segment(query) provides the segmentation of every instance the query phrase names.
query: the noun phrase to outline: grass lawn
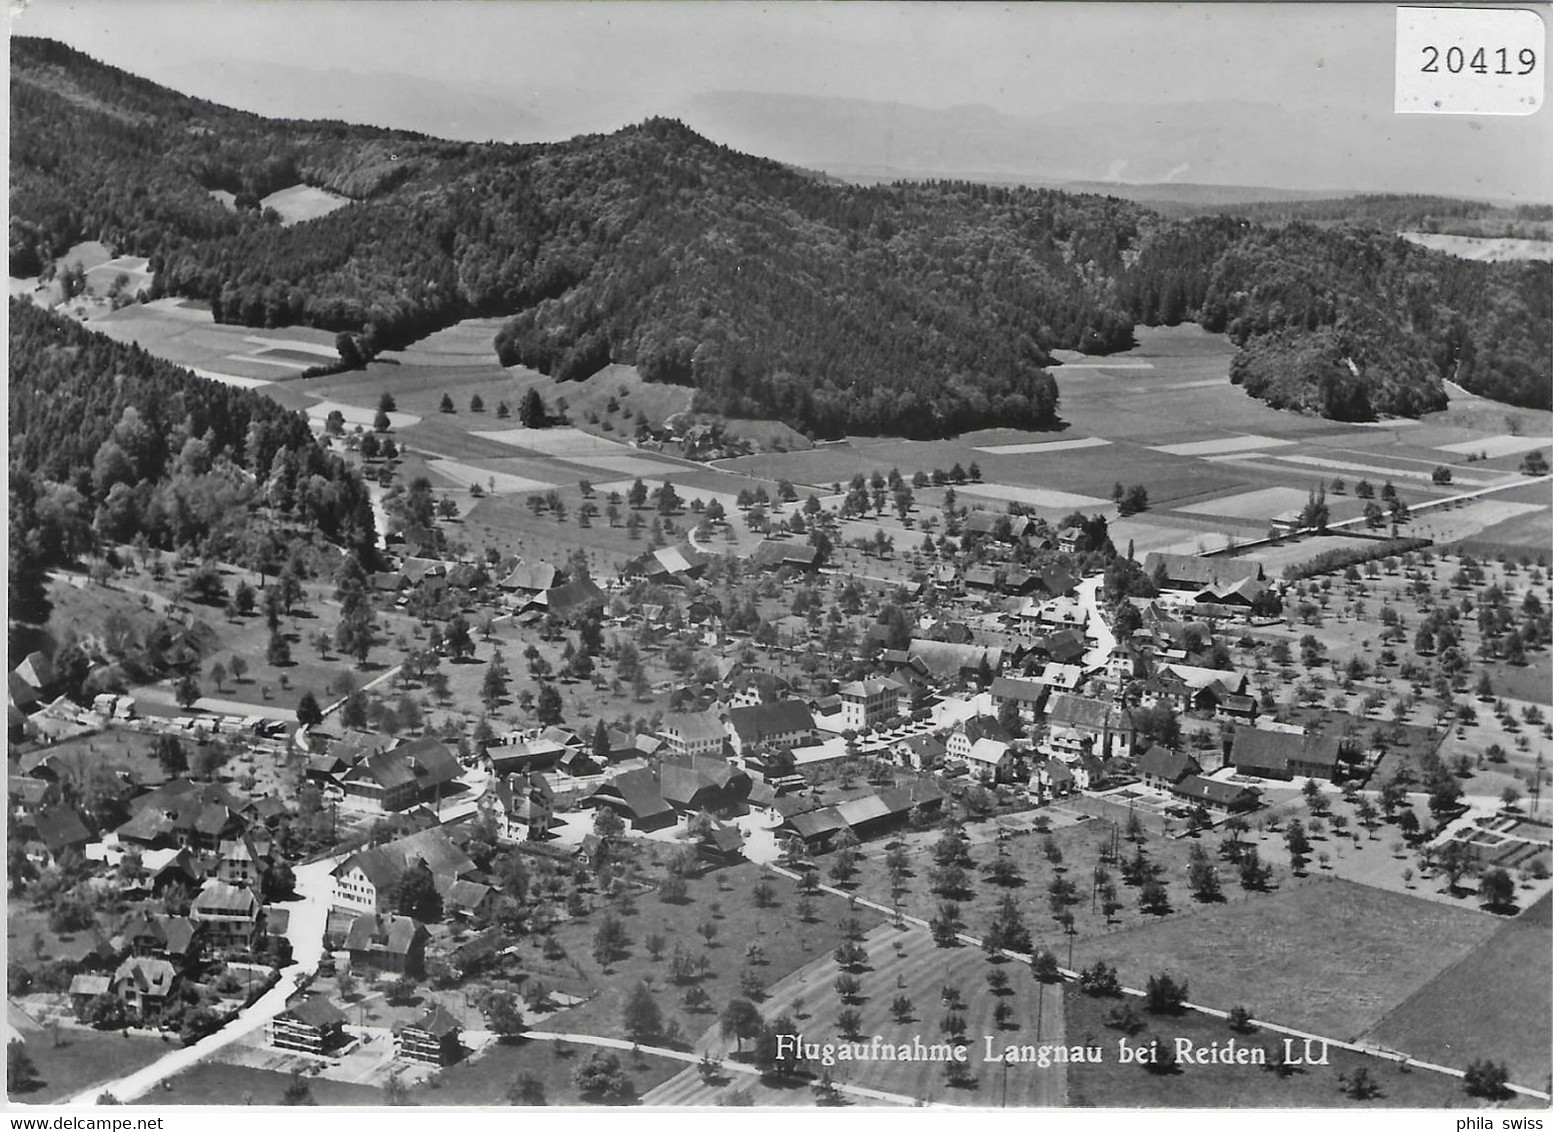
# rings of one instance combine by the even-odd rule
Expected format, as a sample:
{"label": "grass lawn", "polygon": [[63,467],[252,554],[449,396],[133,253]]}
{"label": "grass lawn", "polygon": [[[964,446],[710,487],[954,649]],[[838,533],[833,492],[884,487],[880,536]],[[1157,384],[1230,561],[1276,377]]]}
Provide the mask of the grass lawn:
{"label": "grass lawn", "polygon": [[1549,1051],[1553,1046],[1553,937],[1553,897],[1546,897],[1515,919],[1503,924],[1491,937],[1432,980],[1373,1028],[1368,1040],[1444,1064],[1463,1067],[1474,1059],[1485,1057],[1505,1063],[1513,1082],[1547,1090],[1550,1076]]}
{"label": "grass lawn", "polygon": [[1497,923],[1489,916],[1342,881],[1310,878],[1267,897],[1206,907],[1195,913],[1077,943],[1073,962],[1081,967],[1101,958],[1117,966],[1124,984],[1141,987],[1152,973],[1167,972],[1189,982],[1191,1001],[1224,1009],[1243,1003],[1255,1016],[1348,1040],[1360,1035],[1414,991],[1494,933]]}
{"label": "grass lawn", "polygon": [[[1303,1067],[1283,1076],[1265,1066],[1250,1064],[1179,1065],[1177,1073],[1154,1073],[1138,1063],[1120,1063],[1116,1051],[1122,1032],[1106,1027],[1103,1019],[1118,1000],[1089,997],[1069,983],[1065,1003],[1069,1041],[1102,1046],[1104,1060],[1096,1064],[1075,1064],[1068,1068],[1068,1103],[1078,1107],[1151,1107],[1220,1109],[1242,1107],[1291,1108],[1320,1107],[1483,1107],[1484,1102],[1467,1095],[1460,1080],[1426,1070],[1406,1070],[1380,1059],[1329,1047],[1328,1064]],[[1173,1049],[1176,1038],[1186,1038],[1198,1048],[1234,1037],[1243,1048],[1281,1049],[1282,1039],[1265,1033],[1234,1035],[1223,1021],[1188,1012],[1171,1018],[1148,1015],[1132,1000],[1147,1027],[1126,1040],[1135,1047],[1157,1040]],[[1381,1092],[1369,1101],[1356,1101],[1341,1091],[1339,1076],[1352,1072],[1363,1065]],[[1303,1043],[1295,1042],[1295,1054],[1303,1053]]]}
{"label": "grass lawn", "polygon": [[[176,1076],[133,1103],[151,1105],[228,1105],[235,1104],[280,1105],[292,1076],[286,1074],[217,1062],[203,1062]],[[314,1102],[320,1106],[368,1105],[380,1106],[386,1103],[382,1089],[317,1078],[307,1078]]]}
{"label": "grass lawn", "polygon": [[[479,1105],[498,1106],[507,1104],[507,1092],[522,1073],[539,1079],[547,1105],[572,1105],[585,1103],[572,1080],[577,1067],[590,1057],[594,1048],[555,1042],[520,1041],[492,1045],[478,1055],[442,1071],[435,1079],[412,1089],[411,1097],[418,1103],[430,1105]],[[611,1050],[618,1058],[638,1097],[681,1071],[686,1065],[676,1060]],[[605,1036],[617,1036],[616,1030],[608,1030]]]}
{"label": "grass lawn", "polygon": [[168,1042],[152,1037],[62,1027],[59,1032],[60,1044],[55,1047],[47,1033],[32,1034],[28,1039],[26,1048],[38,1070],[41,1086],[34,1091],[12,1095],[11,1101],[30,1104],[59,1102],[96,1084],[116,1080],[152,1063],[179,1046],[175,1038]]}

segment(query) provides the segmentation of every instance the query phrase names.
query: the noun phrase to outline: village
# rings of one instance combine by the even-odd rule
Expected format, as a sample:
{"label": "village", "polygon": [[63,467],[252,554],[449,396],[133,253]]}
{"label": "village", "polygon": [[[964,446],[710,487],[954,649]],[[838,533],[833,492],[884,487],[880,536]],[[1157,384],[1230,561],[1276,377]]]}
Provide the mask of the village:
{"label": "village", "polygon": [[[1275,576],[1249,546],[1220,553],[1120,552],[1100,514],[1048,521],[1026,507],[955,499],[980,470],[877,472],[802,501],[785,479],[724,501],[665,483],[577,488],[579,546],[547,556],[542,523],[560,522],[566,502],[532,493],[523,542],[472,550],[459,494],[414,477],[415,457],[382,453],[375,429],[323,425],[383,483],[384,570],[296,557],[269,576],[124,546],[112,571],[54,575],[55,604],[132,638],[152,622],[187,659],[182,676],[144,686],[104,677],[113,647],[71,670],[36,652],[10,673],[10,997],[54,1099],[203,1102],[240,1095],[290,1103],[779,1103],[744,1047],[781,1005],[844,1036],[860,1025],[846,973],[964,943],[1077,980],[1086,956],[1136,986],[1154,974],[1127,933],[1333,884],[1469,919],[1460,954],[1549,893],[1551,824],[1539,806],[1551,729],[1534,688],[1546,665],[1552,597],[1546,558],[1435,549],[1430,540],[1356,529],[1337,556]],[[929,1096],[912,1081],[824,1076],[817,1092],[901,1103],[988,1103],[955,1078]],[[1327,534],[1324,513],[1296,512],[1271,525],[1269,551]],[[1252,998],[1253,977],[1190,969],[1193,989],[1225,986],[1221,1012]],[[794,986],[829,979],[841,998],[826,1014]],[[1054,1103],[1053,1084],[1033,1082],[1027,1103]]]}

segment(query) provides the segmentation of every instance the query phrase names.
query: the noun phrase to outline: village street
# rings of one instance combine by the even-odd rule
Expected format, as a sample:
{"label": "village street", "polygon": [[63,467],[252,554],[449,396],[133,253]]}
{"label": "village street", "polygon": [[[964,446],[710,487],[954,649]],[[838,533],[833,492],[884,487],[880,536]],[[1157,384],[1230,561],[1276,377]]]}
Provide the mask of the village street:
{"label": "village street", "polygon": [[331,872],[336,862],[331,858],[296,867],[296,890],[300,899],[284,905],[290,913],[287,935],[292,947],[293,963],[281,971],[279,981],[222,1028],[190,1046],[173,1050],[155,1062],[119,1080],[94,1086],[64,1102],[70,1105],[94,1105],[104,1093],[126,1103],[139,1098],[168,1079],[202,1061],[223,1048],[264,1027],[273,1018],[284,1011],[291,996],[314,976],[322,956],[324,934],[333,887]]}

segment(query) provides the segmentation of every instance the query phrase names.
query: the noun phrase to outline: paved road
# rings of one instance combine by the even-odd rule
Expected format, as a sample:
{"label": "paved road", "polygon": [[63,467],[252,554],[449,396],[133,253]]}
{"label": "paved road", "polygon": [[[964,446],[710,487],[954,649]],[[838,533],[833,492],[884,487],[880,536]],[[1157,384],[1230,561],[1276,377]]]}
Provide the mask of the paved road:
{"label": "paved road", "polygon": [[284,1010],[288,999],[318,969],[332,888],[330,872],[336,862],[328,859],[296,868],[297,891],[301,899],[286,906],[291,910],[287,935],[292,945],[293,963],[281,971],[279,982],[221,1029],[188,1047],[175,1049],[157,1061],[121,1079],[96,1086],[63,1102],[69,1105],[93,1105],[106,1092],[123,1104],[137,1099],[161,1083],[259,1029]]}
{"label": "paved road", "polygon": [[1101,610],[1097,594],[1104,579],[1102,575],[1095,575],[1082,581],[1076,587],[1077,598],[1087,611],[1088,619],[1085,629],[1087,637],[1095,641],[1094,645],[1084,653],[1084,667],[1091,669],[1105,665],[1116,643],[1115,635]]}

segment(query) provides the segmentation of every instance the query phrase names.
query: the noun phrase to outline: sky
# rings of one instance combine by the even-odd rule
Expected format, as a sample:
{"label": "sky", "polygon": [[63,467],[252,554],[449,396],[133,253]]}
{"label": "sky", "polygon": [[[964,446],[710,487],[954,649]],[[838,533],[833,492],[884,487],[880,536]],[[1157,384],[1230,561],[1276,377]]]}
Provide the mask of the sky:
{"label": "sky", "polygon": [[[540,141],[680,111],[720,92],[893,103],[929,111],[981,106],[1018,122],[1046,115],[1105,131],[1104,106],[1118,115],[1167,102],[1196,104],[1207,130],[1215,108],[1264,104],[1271,132],[1298,120],[1297,145],[1313,150],[1309,179],[1318,184],[1343,173],[1340,155],[1318,152],[1323,129],[1356,162],[1353,187],[1553,199],[1553,111],[1522,118],[1441,118],[1392,114],[1394,7],[1386,4],[1068,4],[633,2],[375,2],[371,0],[31,0],[13,19],[13,33],[55,37],[107,62],[225,104],[286,116],[335,116],[462,136]],[[832,153],[843,135],[807,117],[774,134],[784,104],[779,97],[724,125],[730,139],[789,149],[783,160]],[[1208,181],[1268,169],[1266,185],[1300,178],[1300,169],[1243,113],[1227,117],[1237,134],[1216,143],[1245,150],[1242,161],[1195,163]],[[1141,159],[1130,167],[1157,176],[1192,164]],[[1094,168],[1126,173],[1130,153],[1109,153]],[[994,166],[999,134],[987,134],[988,167]],[[914,125],[907,120],[899,148],[909,151]],[[830,143],[795,135],[830,130]]]}

